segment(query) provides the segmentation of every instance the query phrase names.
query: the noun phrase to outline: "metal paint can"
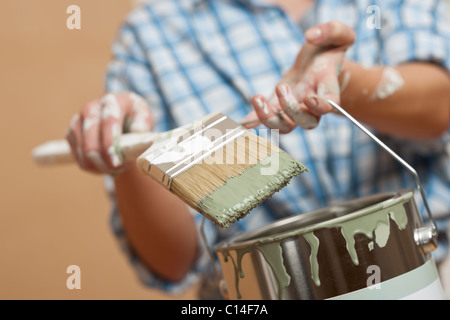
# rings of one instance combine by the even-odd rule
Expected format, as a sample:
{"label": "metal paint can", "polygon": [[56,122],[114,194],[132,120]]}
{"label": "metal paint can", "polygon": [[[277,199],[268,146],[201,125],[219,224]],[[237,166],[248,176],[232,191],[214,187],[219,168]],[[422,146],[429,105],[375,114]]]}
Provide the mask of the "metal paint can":
{"label": "metal paint can", "polygon": [[220,243],[214,247],[219,259],[226,288],[224,296],[230,299],[420,299],[445,299],[438,273],[431,252],[437,247],[429,227],[425,226],[414,201],[413,191],[405,190],[392,193],[385,193],[354,200],[315,211],[286,218]]}

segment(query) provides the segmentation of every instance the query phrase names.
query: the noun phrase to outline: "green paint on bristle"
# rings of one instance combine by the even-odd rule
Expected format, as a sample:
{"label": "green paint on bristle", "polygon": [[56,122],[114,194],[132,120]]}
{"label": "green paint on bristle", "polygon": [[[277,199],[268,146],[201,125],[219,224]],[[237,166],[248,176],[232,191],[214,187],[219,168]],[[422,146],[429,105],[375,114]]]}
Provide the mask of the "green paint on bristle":
{"label": "green paint on bristle", "polygon": [[[308,170],[303,164],[295,160],[288,154],[283,151],[272,152],[272,154],[262,161],[250,167],[238,176],[228,179],[222,187],[217,189],[210,194],[201,199],[197,205],[200,212],[208,218],[223,228],[227,227],[231,224],[244,217],[254,208],[276,192],[280,190],[290,182],[291,178],[303,172]],[[271,174],[264,174],[264,172],[270,170],[271,165],[278,162],[278,170]],[[234,203],[229,203],[234,199],[239,199]]]}

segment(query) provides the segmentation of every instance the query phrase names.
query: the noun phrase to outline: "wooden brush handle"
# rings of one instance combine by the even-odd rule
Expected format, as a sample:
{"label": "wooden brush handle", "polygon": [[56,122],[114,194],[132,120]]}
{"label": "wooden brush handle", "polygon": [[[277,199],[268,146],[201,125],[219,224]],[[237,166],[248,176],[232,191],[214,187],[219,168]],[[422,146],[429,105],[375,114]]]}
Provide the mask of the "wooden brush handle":
{"label": "wooden brush handle", "polygon": [[[129,133],[121,135],[119,141],[119,146],[124,156],[124,161],[135,160],[155,142],[163,137],[174,135],[180,135],[188,133],[194,125],[191,123],[173,130],[161,133],[154,133],[150,132],[144,133]],[[66,140],[53,140],[45,143],[34,148],[32,152],[32,156],[37,163],[43,165],[61,164],[66,163],[71,163],[75,161],[68,143]],[[213,119],[219,115],[224,116],[217,113],[212,113],[198,120],[198,123],[206,123],[211,119]]]}
{"label": "wooden brush handle", "polygon": [[[42,144],[34,148],[32,152],[32,156],[37,163],[43,165],[51,165],[56,164],[71,163],[75,161],[68,143],[66,140],[53,140]],[[153,142],[161,135],[157,133],[130,133],[121,135],[119,142],[119,146],[123,153],[125,161],[135,159],[153,144]]]}

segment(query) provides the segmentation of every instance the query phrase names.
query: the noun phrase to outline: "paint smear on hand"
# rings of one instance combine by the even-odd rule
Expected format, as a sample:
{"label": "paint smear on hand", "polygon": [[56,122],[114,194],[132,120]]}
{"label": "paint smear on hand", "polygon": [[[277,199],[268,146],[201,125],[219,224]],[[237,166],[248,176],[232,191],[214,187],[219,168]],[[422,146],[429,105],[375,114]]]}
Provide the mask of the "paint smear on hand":
{"label": "paint smear on hand", "polygon": [[99,124],[100,122],[101,106],[98,102],[90,109],[88,114],[86,118],[84,119],[83,124],[83,132],[86,132],[91,128]]}
{"label": "paint smear on hand", "polygon": [[264,114],[267,115],[269,114],[268,106],[267,103],[266,103],[262,100],[263,99],[259,97],[255,99],[258,107],[262,110],[263,110]]}
{"label": "paint smear on hand", "polygon": [[112,117],[116,119],[120,119],[121,115],[121,109],[119,104],[116,98],[113,94],[107,94],[102,98],[100,103],[103,105],[102,112],[102,117],[103,119],[107,119],[110,117]]}
{"label": "paint smear on hand", "polygon": [[404,86],[404,80],[400,74],[395,68],[387,67],[384,71],[378,86],[372,96],[370,100],[380,100],[385,99],[392,95]]}
{"label": "paint smear on hand", "polygon": [[114,123],[112,127],[111,128],[111,132],[113,140],[113,141],[112,145],[108,148],[107,152],[110,158],[111,164],[112,162],[113,167],[117,168],[118,167],[122,164],[123,156],[123,155],[120,148],[120,141],[121,129],[119,123]]}
{"label": "paint smear on hand", "polygon": [[133,113],[129,127],[128,127],[130,132],[147,132],[152,130],[153,123],[149,109],[147,104],[143,98],[132,92],[129,96],[133,103]]}
{"label": "paint smear on hand", "polygon": [[[280,86],[280,91],[286,103],[285,106],[285,111],[292,120],[298,125],[304,129],[311,129],[317,126],[319,121],[317,117],[301,109],[300,106],[292,94],[290,90],[289,90],[284,86]],[[302,84],[297,84],[294,90],[299,91],[296,93],[303,95],[306,89],[306,85]]]}
{"label": "paint smear on hand", "polygon": [[290,126],[279,116],[277,115],[275,115],[273,116],[264,122],[265,125],[271,129],[279,130],[281,132],[287,132],[290,130]]}
{"label": "paint smear on hand", "polygon": [[108,172],[107,167],[100,154],[98,151],[92,150],[87,153],[86,156],[96,167],[99,171],[104,172]]}

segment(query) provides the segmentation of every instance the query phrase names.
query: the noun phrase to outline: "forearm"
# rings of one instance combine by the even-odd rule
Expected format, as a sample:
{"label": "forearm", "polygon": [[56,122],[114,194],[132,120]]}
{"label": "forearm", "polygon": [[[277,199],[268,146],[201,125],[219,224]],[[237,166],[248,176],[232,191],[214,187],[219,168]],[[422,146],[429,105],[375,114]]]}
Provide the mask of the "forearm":
{"label": "forearm", "polygon": [[[381,132],[403,138],[424,140],[438,137],[448,128],[450,113],[450,79],[448,73],[443,69],[428,63],[409,63],[394,68],[390,67],[365,68],[353,62],[345,61],[340,77],[340,83],[344,86],[341,95],[341,104],[359,120]],[[389,83],[388,80],[394,80]]]}
{"label": "forearm", "polygon": [[139,172],[135,165],[130,165],[127,170],[114,178],[118,204],[125,231],[132,246],[142,261],[146,263],[152,271],[168,280],[176,281],[181,279],[193,264],[197,251],[197,236],[195,224],[185,204],[153,180]]}

